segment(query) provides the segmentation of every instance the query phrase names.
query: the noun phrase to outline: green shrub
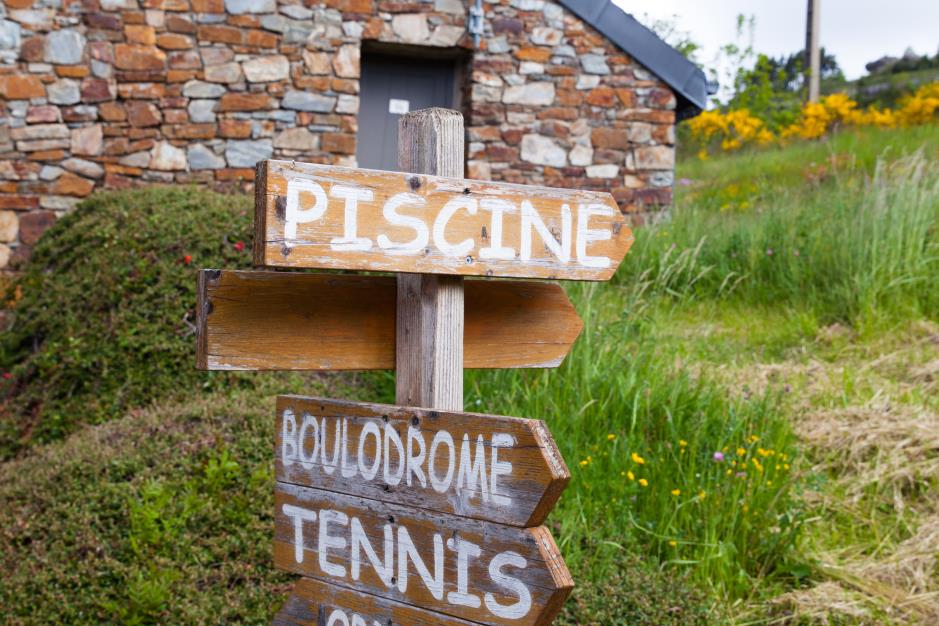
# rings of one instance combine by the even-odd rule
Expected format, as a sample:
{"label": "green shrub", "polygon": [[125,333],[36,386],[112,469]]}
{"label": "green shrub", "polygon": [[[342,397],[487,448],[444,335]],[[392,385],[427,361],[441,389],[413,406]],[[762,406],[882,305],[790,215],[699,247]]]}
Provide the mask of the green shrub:
{"label": "green shrub", "polygon": [[0,337],[0,366],[7,375],[0,388],[4,398],[0,420],[0,458],[8,457],[29,442],[58,439],[82,424],[107,420],[157,399],[178,396],[231,382],[232,376],[210,375],[194,370],[196,267],[240,268],[250,266],[251,197],[226,196],[185,186],[96,194],[60,220],[39,241],[28,267],[11,292],[20,294],[12,327]]}
{"label": "green shrub", "polygon": [[583,577],[584,582],[576,587],[557,622],[561,626],[600,626],[615,625],[642,626],[703,626],[724,623],[718,608],[709,606],[714,600],[710,599],[698,588],[689,583],[686,575],[678,574],[672,569],[665,570],[635,556],[624,556],[618,564],[615,572],[601,579]]}

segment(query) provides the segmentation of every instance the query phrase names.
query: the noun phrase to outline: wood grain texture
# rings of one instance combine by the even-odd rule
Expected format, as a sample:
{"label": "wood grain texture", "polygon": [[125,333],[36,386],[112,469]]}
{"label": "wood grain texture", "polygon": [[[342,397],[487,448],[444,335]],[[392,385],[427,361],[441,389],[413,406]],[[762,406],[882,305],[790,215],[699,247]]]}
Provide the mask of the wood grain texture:
{"label": "wood grain texture", "polygon": [[[397,279],[396,329],[396,402],[400,405],[463,410],[464,305],[464,282],[461,276],[441,276],[430,274],[398,274]],[[407,113],[399,119],[399,168],[405,172],[460,178],[464,175],[464,134],[462,114],[439,107]]]}
{"label": "wood grain texture", "polygon": [[[551,511],[569,481],[571,475],[545,424],[540,420],[432,410],[288,395],[277,397],[275,472],[278,481],[398,504],[410,507],[523,527],[540,525]],[[469,467],[480,460],[484,479],[471,486],[459,479],[464,462]],[[402,453],[424,458],[417,465],[418,472],[408,472]],[[511,469],[491,479],[495,463],[511,462]],[[391,429],[402,446],[401,451],[385,439],[385,429]],[[438,435],[451,441],[453,447],[443,443],[432,445]],[[381,469],[387,460],[389,471],[387,479]],[[431,480],[431,470],[438,481],[436,488]],[[372,434],[364,434],[368,423]],[[463,448],[464,435],[467,440],[465,455]],[[405,472],[399,479],[398,467]],[[499,450],[492,450],[494,440]]]}
{"label": "wood grain texture", "polygon": [[[213,370],[362,370],[395,368],[396,277],[344,274],[316,274],[262,271],[200,270],[198,277],[197,310],[197,368]],[[465,368],[505,368],[556,367],[563,361],[584,326],[563,289],[556,283],[537,281],[469,280],[465,281],[465,317],[463,363]]]}
{"label": "wood grain texture", "polygon": [[272,622],[272,626],[326,626],[333,619],[333,626],[360,626],[363,621],[366,626],[414,626],[473,626],[477,623],[426,610],[402,603],[308,578],[301,578],[296,584],[292,594]]}
{"label": "wood grain texture", "polygon": [[[525,626],[550,624],[574,585],[549,530],[542,526],[524,529],[441,514],[430,514],[406,507],[276,482],[274,559],[276,567],[314,579],[481,624]],[[381,573],[362,548],[355,551],[361,563],[355,578],[352,571],[353,557],[351,527],[357,526],[374,550],[379,567],[392,566]],[[463,590],[479,600],[476,606],[454,602],[450,594],[460,591],[458,582],[461,575],[468,584]],[[420,574],[413,557],[403,558],[402,537],[406,537],[427,570],[427,580]],[[476,552],[461,569],[457,553],[461,543],[471,544]],[[508,556],[515,564],[500,567],[495,573],[509,576],[524,589],[514,588],[493,574],[495,567]],[[515,615],[501,615],[493,606],[516,610]],[[326,529],[321,528],[324,511],[328,518]],[[386,536],[391,538],[390,553],[385,548]],[[434,555],[442,555],[438,565]],[[439,580],[440,588],[433,590]]]}
{"label": "wood grain texture", "polygon": [[[364,270],[461,275],[582,280],[609,280],[621,262],[634,238],[611,194],[584,190],[558,189],[396,172],[389,172],[273,160],[258,164],[255,248],[255,263],[260,266]],[[357,203],[355,236],[364,246],[344,245],[347,201],[333,190],[340,187],[351,187],[371,196]],[[394,196],[400,197],[396,214],[413,222],[391,224],[385,214],[387,202]],[[528,202],[540,221],[523,229],[522,202]],[[544,232],[552,242],[569,241],[564,261],[549,249]],[[484,258],[481,251],[485,249],[513,249],[503,258]],[[594,235],[610,237],[605,240],[584,239],[582,255],[578,254],[577,239]],[[288,211],[288,186],[293,186],[297,211]],[[588,257],[608,258],[606,267],[590,267]],[[522,260],[522,235],[530,244],[530,258]],[[434,237],[434,226],[438,216],[443,223],[440,237]],[[449,201],[454,202],[450,219],[441,216]],[[496,224],[501,222],[501,243],[496,241]],[[386,249],[380,246],[379,236],[388,237]],[[569,207],[569,225],[565,226],[565,206]],[[426,230],[421,234],[412,226],[417,222]],[[467,240],[472,243],[465,251],[458,246]],[[303,185],[317,192],[296,191]],[[295,234],[288,233],[288,222],[295,226]],[[594,214],[587,206],[608,214]],[[410,194],[406,203],[399,194]]]}

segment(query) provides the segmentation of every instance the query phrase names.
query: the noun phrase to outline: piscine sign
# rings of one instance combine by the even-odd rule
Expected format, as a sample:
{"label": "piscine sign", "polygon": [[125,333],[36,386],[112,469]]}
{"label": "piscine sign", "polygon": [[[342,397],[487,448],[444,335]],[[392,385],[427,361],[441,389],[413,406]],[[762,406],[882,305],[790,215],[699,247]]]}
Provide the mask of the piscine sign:
{"label": "piscine sign", "polygon": [[365,170],[283,161],[267,161],[259,164],[256,182],[255,264],[272,267],[316,268],[531,278],[602,280],[610,279],[634,239],[611,195],[606,193],[455,179],[407,173]]}
{"label": "piscine sign", "polygon": [[[283,395],[276,402],[274,561],[277,567],[302,576],[272,623],[326,626],[550,625],[574,585],[550,531],[543,524],[571,476],[545,424],[539,420],[462,412],[462,368],[555,367],[562,362],[583,325],[563,291],[552,283],[480,280],[463,282],[462,276],[604,280],[612,276],[632,242],[631,232],[610,194],[462,180],[462,118],[454,112],[437,109],[408,113],[400,119],[401,168],[421,173],[393,173],[281,161],[260,162],[256,178],[255,263],[268,268],[304,268],[398,272],[398,277],[265,271],[201,270],[198,283],[197,366],[204,369],[297,370],[396,369],[398,406]],[[418,397],[425,407],[402,406]]]}

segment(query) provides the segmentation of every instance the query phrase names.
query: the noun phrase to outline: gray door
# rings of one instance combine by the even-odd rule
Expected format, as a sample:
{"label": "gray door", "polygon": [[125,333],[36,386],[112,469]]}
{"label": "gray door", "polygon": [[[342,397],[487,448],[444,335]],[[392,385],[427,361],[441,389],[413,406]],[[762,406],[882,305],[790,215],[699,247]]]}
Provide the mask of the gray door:
{"label": "gray door", "polygon": [[406,57],[398,57],[365,53],[363,57],[360,90],[360,107],[356,157],[359,167],[386,170],[397,170],[397,127],[400,116],[406,112],[432,107],[455,108],[455,65],[454,61],[429,60]]}

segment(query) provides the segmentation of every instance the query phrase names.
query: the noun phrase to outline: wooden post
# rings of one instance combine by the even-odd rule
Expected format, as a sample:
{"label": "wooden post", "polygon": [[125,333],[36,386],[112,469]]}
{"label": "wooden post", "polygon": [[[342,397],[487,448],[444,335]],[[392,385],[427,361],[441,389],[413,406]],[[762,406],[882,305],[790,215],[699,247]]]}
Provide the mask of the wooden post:
{"label": "wooden post", "polygon": [[[462,276],[399,273],[397,279],[396,330],[396,401],[398,405],[451,410],[463,410],[463,366],[464,284]],[[462,114],[440,107],[406,113],[399,122],[399,167],[400,171],[454,178],[464,178],[464,135]]]}
{"label": "wooden post", "polygon": [[821,63],[819,41],[820,17],[820,0],[808,0],[807,11],[806,61],[807,91],[809,102],[818,102],[820,95],[820,85]]}

